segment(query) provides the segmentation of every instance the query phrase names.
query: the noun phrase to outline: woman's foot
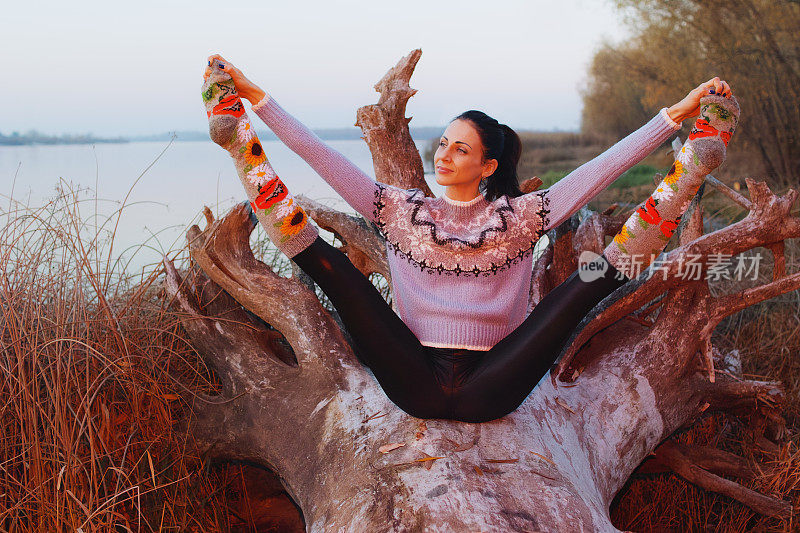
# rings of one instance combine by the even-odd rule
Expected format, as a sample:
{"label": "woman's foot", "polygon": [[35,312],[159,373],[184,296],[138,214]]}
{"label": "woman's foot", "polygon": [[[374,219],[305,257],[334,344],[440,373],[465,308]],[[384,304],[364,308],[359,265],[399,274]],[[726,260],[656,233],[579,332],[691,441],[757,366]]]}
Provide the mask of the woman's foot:
{"label": "woman's foot", "polygon": [[727,145],[738,122],[740,108],[734,96],[709,95],[702,98],[700,114],[686,142],[679,152],[669,172],[648,199],[635,210],[603,252],[609,262],[630,279],[636,278],[663,250],[677,227],[684,212],[702,184],[706,175],[718,167],[725,159]]}
{"label": "woman's foot", "polygon": [[319,236],[316,227],[308,221],[307,213],[295,202],[285,185],[277,176],[270,165],[262,146],[248,117],[234,83],[230,76],[217,67],[215,59],[210,75],[206,78],[202,87],[202,95],[209,121],[209,131],[211,139],[229,152],[234,161],[235,167],[248,195],[252,209],[273,243],[290,258],[309,246]]}

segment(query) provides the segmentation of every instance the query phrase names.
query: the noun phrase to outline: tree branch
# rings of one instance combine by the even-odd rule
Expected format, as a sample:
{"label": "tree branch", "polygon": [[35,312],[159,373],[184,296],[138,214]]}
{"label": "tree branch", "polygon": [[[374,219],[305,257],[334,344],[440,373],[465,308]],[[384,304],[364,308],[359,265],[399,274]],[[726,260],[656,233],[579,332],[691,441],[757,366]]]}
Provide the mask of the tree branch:
{"label": "tree branch", "polygon": [[733,498],[763,515],[784,518],[791,517],[792,507],[790,503],[782,500],[761,494],[732,481],[723,478],[707,471],[684,455],[676,444],[671,441],[667,441],[660,446],[654,452],[659,461],[667,465],[676,473],[690,482],[706,490],[720,493]]}
{"label": "tree branch", "polygon": [[397,186],[405,189],[420,188],[426,196],[434,196],[425,182],[422,160],[410,134],[408,126],[411,119],[405,117],[407,100],[417,92],[409,87],[409,80],[421,55],[421,50],[417,49],[401,59],[374,87],[381,94],[378,103],[361,107],[357,112],[356,126],[361,128],[371,152],[377,181]]}
{"label": "tree branch", "polygon": [[391,282],[391,277],[386,256],[385,241],[375,229],[363,217],[350,215],[328,207],[302,195],[296,195],[295,200],[320,227],[337,235],[345,242],[344,250],[353,264],[366,276],[376,272]]}

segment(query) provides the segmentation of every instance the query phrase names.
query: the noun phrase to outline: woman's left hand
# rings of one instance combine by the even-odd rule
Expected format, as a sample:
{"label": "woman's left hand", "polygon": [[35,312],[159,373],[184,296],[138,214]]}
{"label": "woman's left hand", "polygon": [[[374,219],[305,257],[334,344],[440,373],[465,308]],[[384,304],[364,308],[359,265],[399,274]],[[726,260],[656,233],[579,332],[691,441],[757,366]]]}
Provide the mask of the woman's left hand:
{"label": "woman's left hand", "polygon": [[679,102],[667,109],[667,112],[671,119],[677,122],[681,122],[686,119],[699,115],[700,109],[700,98],[710,94],[717,94],[729,98],[732,94],[729,84],[718,77],[714,77],[691,91]]}

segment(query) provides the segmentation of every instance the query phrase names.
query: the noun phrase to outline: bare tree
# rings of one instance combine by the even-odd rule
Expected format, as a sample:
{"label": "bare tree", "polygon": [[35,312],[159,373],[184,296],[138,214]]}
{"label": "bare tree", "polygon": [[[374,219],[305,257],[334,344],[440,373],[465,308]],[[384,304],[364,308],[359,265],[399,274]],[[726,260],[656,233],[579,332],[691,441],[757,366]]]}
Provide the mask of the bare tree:
{"label": "bare tree", "polygon": [[[680,246],[663,256],[663,274],[629,282],[598,305],[577,330],[559,362],[516,411],[497,420],[478,424],[410,417],[389,401],[368,369],[358,362],[336,321],[303,281],[279,276],[253,256],[247,239],[254,226],[246,203],[215,221],[208,210],[206,228],[191,227],[188,236],[195,267],[181,274],[168,261],[166,287],[174,305],[185,313],[184,327],[195,348],[216,370],[223,384],[220,396],[195,398],[190,429],[204,451],[219,458],[252,460],[273,470],[301,508],[309,531],[429,530],[434,531],[616,531],[609,518],[609,503],[638,466],[650,471],[671,470],[702,487],[728,495],[769,516],[789,517],[790,503],[751,490],[728,478],[753,479],[757,467],[732,454],[709,448],[688,449],[669,439],[677,430],[693,423],[706,408],[746,418],[755,437],[767,449],[783,436],[784,424],[780,414],[783,392],[780,383],[745,380],[737,375],[734,354],[720,354],[709,337],[722,318],[753,304],[800,287],[800,273],[788,275],[781,266],[784,239],[800,237],[800,219],[789,214],[798,193],[776,197],[765,184],[748,180],[749,199],[727,190],[730,197],[751,211],[742,221],[703,236],[701,208],[692,208],[680,233]],[[379,138],[382,130],[396,131],[406,145],[390,153],[371,145],[383,181],[408,187],[424,185],[415,148],[407,131],[406,102],[413,93],[407,82],[421,53],[418,49],[400,61],[377,85],[381,103],[359,110],[359,121],[367,140]],[[550,234],[551,246],[536,263],[532,291],[534,303],[574,268],[577,249],[601,251],[604,237],[615,232],[623,221],[609,212],[591,215],[578,226],[575,217]],[[680,275],[690,255],[739,254],[760,246],[769,248],[775,256],[773,281],[733,294],[713,296],[705,279],[693,280]],[[310,216],[346,240],[346,250],[364,272],[386,273],[385,245],[366,222],[305,200]],[[277,329],[293,348],[293,355],[276,342]]]}

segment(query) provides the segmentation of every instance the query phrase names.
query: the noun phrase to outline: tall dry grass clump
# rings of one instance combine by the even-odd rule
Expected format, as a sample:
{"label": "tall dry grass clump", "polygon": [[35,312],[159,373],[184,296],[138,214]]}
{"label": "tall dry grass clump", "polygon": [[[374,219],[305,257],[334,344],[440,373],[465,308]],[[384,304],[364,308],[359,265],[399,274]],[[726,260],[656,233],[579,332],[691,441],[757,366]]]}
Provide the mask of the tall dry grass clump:
{"label": "tall dry grass clump", "polygon": [[228,484],[238,483],[229,473],[213,470],[206,459],[193,455],[190,437],[178,429],[189,414],[188,401],[194,391],[215,389],[214,377],[184,339],[177,317],[160,296],[161,270],[152,267],[135,276],[128,275],[112,254],[114,231],[121,212],[97,224],[81,217],[81,207],[88,203],[78,193],[62,186],[59,196],[36,209],[10,199],[6,210],[0,210],[0,449],[0,531],[26,532],[193,531],[227,531],[241,520],[230,512],[223,496]]}

